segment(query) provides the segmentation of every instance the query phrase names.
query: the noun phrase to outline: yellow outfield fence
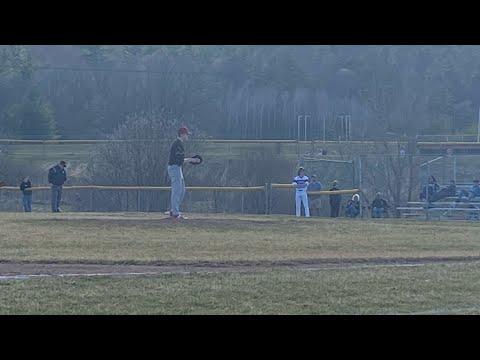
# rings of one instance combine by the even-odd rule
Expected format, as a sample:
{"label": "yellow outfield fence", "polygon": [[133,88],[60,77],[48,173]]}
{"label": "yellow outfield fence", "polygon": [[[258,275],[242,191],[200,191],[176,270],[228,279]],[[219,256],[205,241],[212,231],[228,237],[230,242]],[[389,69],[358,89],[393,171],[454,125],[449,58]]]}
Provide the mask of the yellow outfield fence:
{"label": "yellow outfield fence", "polygon": [[[171,187],[153,186],[110,186],[88,185],[81,185],[79,186],[63,186],[63,190],[111,190],[115,191],[120,190],[128,190],[151,191],[170,191]],[[266,188],[264,186],[246,187],[227,187],[229,186],[221,187],[211,187],[195,186],[186,187],[186,190],[195,191],[262,191]],[[49,190],[52,188],[49,186],[40,186],[36,187],[33,187],[29,189],[34,191],[41,190]],[[19,187],[6,186],[4,187],[0,187],[0,190],[19,191]]]}
{"label": "yellow outfield fence", "polygon": [[[160,191],[170,191],[171,187],[167,186],[112,186],[90,185],[81,185],[77,186],[63,186],[63,190],[114,190],[112,191],[121,190]],[[265,186],[223,186],[217,187],[195,186],[187,186],[185,190],[196,191],[265,191]],[[354,194],[360,192],[360,189],[344,189],[346,190],[328,191],[310,191],[309,194],[314,195]],[[271,188],[278,189],[294,189],[294,185],[290,184],[277,184],[274,183],[270,184],[266,184],[266,186],[271,185]],[[44,190],[50,190],[51,186],[38,186],[28,189],[33,191]],[[0,188],[0,190],[15,191],[19,191],[19,187],[5,186]]]}
{"label": "yellow outfield fence", "polygon": [[[344,189],[346,190],[327,191],[329,190],[315,191],[309,191],[308,194],[313,195],[325,195],[346,194],[355,194],[360,192],[360,189]],[[272,189],[289,189],[289,188],[293,189],[295,185],[289,184],[278,184],[272,183],[271,186]]]}
{"label": "yellow outfield fence", "polygon": [[[265,201],[265,214],[270,214],[272,206],[272,189],[289,189],[294,190],[294,186],[291,184],[267,183],[263,186],[190,186],[185,189],[189,191],[200,192],[240,192],[242,196],[241,202],[242,204],[242,213],[243,211],[244,193],[255,192],[261,192]],[[117,191],[137,191],[137,196],[140,191],[170,191],[171,187],[167,186],[113,186],[91,185],[79,185],[75,186],[64,186],[63,190],[91,190],[92,212],[95,208],[94,203],[94,193],[96,190]],[[307,193],[311,195],[324,195],[347,194],[355,194],[360,192],[360,189],[344,189],[346,190],[328,191],[312,191]],[[2,191],[15,192],[20,192],[19,187],[8,186],[0,187],[0,194]],[[39,186],[30,188],[32,191],[51,190],[50,186]]]}

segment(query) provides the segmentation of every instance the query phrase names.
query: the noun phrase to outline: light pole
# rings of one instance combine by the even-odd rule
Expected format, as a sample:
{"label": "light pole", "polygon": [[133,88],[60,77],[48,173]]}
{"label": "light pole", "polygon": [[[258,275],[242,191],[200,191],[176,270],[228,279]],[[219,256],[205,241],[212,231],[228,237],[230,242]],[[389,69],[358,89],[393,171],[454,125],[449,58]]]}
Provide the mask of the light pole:
{"label": "light pole", "polygon": [[351,136],[351,115],[340,115],[339,118],[340,118],[341,130],[340,138],[342,138],[343,137],[345,141],[349,141]]}
{"label": "light pole", "polygon": [[351,137],[351,115],[345,115],[346,129],[346,135],[347,141],[350,141]]}
{"label": "light pole", "polygon": [[324,115],[323,122],[323,140],[325,143],[326,139],[326,115]]}
{"label": "light pole", "polygon": [[297,140],[300,141],[300,123],[302,115],[299,115],[297,118]]}
{"label": "light pole", "polygon": [[305,119],[304,130],[304,140],[307,141],[307,118],[309,118],[312,116],[308,115],[304,115]]}
{"label": "light pole", "polygon": [[300,115],[298,116],[297,117],[297,140],[300,141],[301,139],[301,127],[300,125],[301,121],[302,116],[303,117],[305,118],[304,127],[304,140],[307,141],[307,119],[311,117],[311,115]]}

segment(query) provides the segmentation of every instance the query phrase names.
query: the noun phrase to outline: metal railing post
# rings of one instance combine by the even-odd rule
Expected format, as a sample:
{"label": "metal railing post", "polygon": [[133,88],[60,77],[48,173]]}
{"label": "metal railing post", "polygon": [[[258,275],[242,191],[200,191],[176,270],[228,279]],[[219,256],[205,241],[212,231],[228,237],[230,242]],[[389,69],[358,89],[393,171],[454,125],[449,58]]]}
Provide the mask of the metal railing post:
{"label": "metal railing post", "polygon": [[91,212],[94,212],[95,211],[94,202],[95,201],[94,198],[94,194],[95,190],[93,188],[91,191]]}
{"label": "metal railing post", "polygon": [[453,179],[455,182],[456,184],[456,156],[454,156],[453,159]]}
{"label": "metal railing post", "polygon": [[215,191],[213,191],[214,199],[214,212],[217,213],[217,192]]}
{"label": "metal railing post", "polygon": [[300,116],[297,116],[297,140],[300,141],[301,137],[300,123],[302,115],[298,115]]}
{"label": "metal railing post", "polygon": [[136,193],[137,197],[137,212],[140,212],[140,191],[138,190],[136,191],[137,195]]}

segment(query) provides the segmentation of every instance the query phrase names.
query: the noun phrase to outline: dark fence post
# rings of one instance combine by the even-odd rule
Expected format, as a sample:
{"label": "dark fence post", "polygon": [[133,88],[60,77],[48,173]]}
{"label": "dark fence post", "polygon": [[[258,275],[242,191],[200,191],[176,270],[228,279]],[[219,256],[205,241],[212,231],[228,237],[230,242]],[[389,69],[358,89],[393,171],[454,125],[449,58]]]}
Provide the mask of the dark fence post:
{"label": "dark fence post", "polygon": [[140,212],[140,192],[141,191],[137,190],[137,212]]}
{"label": "dark fence post", "polygon": [[272,185],[273,184],[269,183],[269,199],[268,204],[269,214],[273,213],[272,212],[272,202],[273,196]]}
{"label": "dark fence post", "polygon": [[91,212],[94,212],[95,210],[95,200],[94,193],[95,191],[92,187],[91,192]]}
{"label": "dark fence post", "polygon": [[264,187],[265,199],[265,213],[267,216],[270,212],[270,208],[269,206],[270,196],[271,184],[269,183],[265,183]]}

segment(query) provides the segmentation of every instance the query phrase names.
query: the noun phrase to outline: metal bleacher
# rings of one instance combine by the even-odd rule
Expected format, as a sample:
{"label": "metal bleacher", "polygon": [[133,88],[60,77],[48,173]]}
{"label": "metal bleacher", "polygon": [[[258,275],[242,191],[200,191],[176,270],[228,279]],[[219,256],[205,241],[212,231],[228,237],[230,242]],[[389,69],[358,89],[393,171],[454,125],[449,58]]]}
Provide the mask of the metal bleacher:
{"label": "metal bleacher", "polygon": [[459,195],[461,190],[469,190],[472,184],[456,184],[457,196],[453,197],[447,197],[438,201],[429,202],[421,201],[415,201],[407,202],[407,206],[403,207],[397,207],[397,210],[401,211],[401,217],[406,218],[431,219],[446,220],[479,220],[480,212],[480,197],[476,197],[470,200],[464,197],[460,198]]}

